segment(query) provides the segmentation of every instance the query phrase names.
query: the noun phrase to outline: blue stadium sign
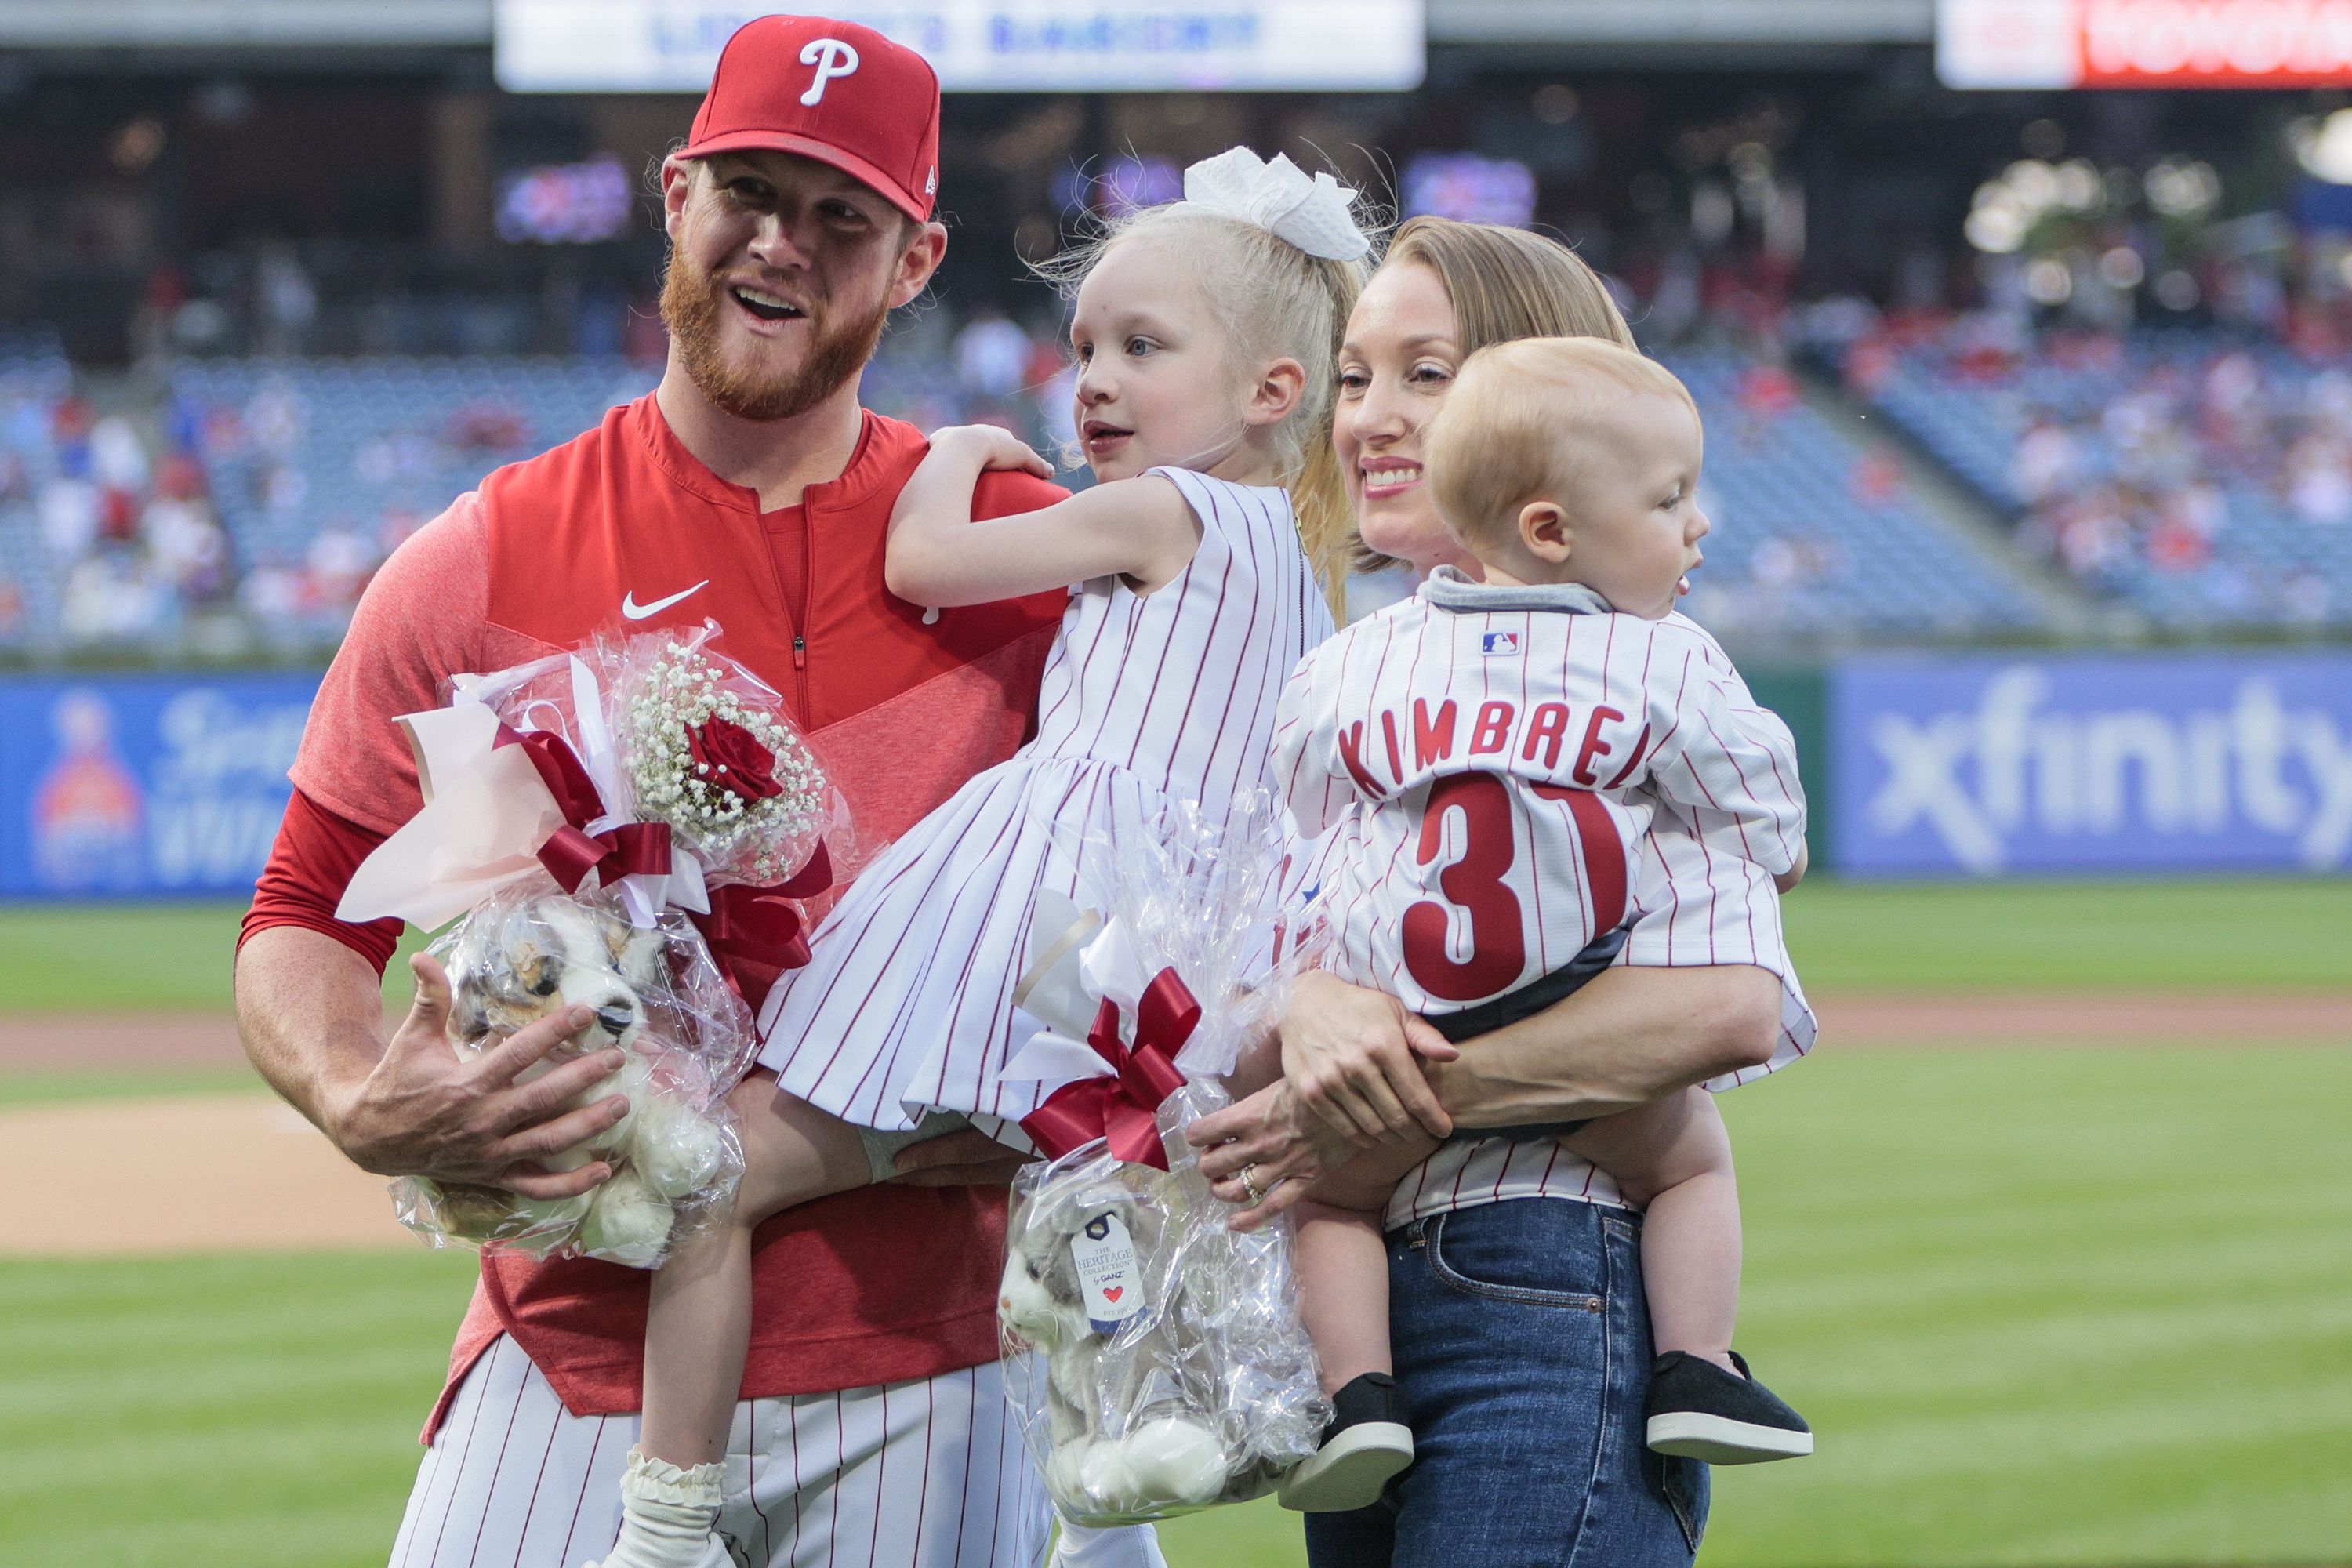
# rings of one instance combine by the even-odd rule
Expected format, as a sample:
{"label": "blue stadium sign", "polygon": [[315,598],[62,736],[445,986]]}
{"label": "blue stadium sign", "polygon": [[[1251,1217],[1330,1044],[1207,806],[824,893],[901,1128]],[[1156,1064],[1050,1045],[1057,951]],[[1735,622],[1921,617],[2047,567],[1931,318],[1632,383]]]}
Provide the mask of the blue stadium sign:
{"label": "blue stadium sign", "polygon": [[249,894],[268,855],[290,788],[287,777],[318,682],[316,673],[274,675],[45,677],[0,680],[0,896],[45,898]]}
{"label": "blue stadium sign", "polygon": [[1878,876],[2239,869],[2324,872],[2352,868],[2352,654],[2209,655],[1914,658],[1851,661],[1832,672],[1829,693],[1834,865],[1847,875]]}

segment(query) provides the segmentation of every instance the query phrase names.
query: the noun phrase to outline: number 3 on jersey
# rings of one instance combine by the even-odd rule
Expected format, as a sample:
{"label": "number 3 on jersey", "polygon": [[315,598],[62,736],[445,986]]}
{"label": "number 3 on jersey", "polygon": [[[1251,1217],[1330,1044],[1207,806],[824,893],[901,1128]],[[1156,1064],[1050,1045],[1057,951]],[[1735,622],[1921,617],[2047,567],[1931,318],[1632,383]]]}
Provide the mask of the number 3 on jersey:
{"label": "number 3 on jersey", "polygon": [[[1463,853],[1438,874],[1438,889],[1467,919],[1468,957],[1457,962],[1448,940],[1454,919],[1445,902],[1424,899],[1407,909],[1402,922],[1402,955],[1415,983],[1431,996],[1465,1004],[1486,1000],[1516,984],[1526,966],[1527,939],[1522,900],[1506,880],[1518,856],[1511,786],[1497,773],[1473,772],[1441,776],[1430,787],[1417,847],[1418,863],[1427,867],[1443,851],[1446,816],[1459,810],[1465,829]],[[1535,783],[1524,786],[1544,800],[1564,803],[1574,821],[1593,913],[1593,936],[1613,930],[1624,916],[1628,872],[1619,831],[1598,794]]]}

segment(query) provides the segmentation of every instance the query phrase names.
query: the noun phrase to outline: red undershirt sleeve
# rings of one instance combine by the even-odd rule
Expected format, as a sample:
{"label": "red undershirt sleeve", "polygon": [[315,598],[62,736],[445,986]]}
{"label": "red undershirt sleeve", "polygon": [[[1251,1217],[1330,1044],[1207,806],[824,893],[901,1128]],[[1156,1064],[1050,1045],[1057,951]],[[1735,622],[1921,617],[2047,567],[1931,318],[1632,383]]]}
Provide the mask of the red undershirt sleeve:
{"label": "red undershirt sleeve", "polygon": [[488,533],[478,498],[468,493],[394,552],[370,584],[314,700],[291,773],[294,791],[240,934],[239,944],[273,925],[293,925],[321,931],[358,952],[381,973],[395,950],[402,928],[397,919],[355,924],[336,920],[334,912],[358,864],[420,805],[413,755],[394,718],[439,705],[450,673],[487,667]]}
{"label": "red undershirt sleeve", "polygon": [[357,924],[338,920],[334,911],[355,869],[383,837],[324,809],[299,789],[292,795],[238,939],[238,948],[258,931],[278,926],[293,926],[322,932],[359,952],[382,974],[398,945],[404,923],[394,917]]}

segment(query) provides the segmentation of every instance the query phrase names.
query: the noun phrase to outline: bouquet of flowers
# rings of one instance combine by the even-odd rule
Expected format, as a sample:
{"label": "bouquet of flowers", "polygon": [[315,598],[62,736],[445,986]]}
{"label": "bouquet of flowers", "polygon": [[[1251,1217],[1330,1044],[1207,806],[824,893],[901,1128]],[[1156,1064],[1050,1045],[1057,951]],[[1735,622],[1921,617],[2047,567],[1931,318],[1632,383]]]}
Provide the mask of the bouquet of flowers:
{"label": "bouquet of flowers", "polygon": [[1331,1413],[1297,1307],[1286,1225],[1237,1235],[1181,1133],[1189,1121],[1230,1102],[1220,1082],[1244,1045],[1276,1017],[1298,956],[1287,954],[1273,897],[1282,843],[1270,801],[1244,799],[1222,824],[1188,806],[1119,832],[1090,862],[1117,866],[1116,887],[1088,890],[1101,909],[1042,900],[1033,950],[1042,956],[1015,993],[1030,1038],[1003,1074],[1060,1085],[1022,1125],[1049,1156],[1017,1181],[1000,1311],[1008,1379],[1032,1453],[1062,1514],[1091,1526],[1135,1522],[1260,1496],[1315,1449]]}
{"label": "bouquet of flowers", "polygon": [[576,1199],[533,1201],[505,1190],[404,1177],[393,1184],[398,1217],[429,1241],[655,1266],[677,1228],[721,1212],[741,1171],[740,1149],[724,1101],[756,1051],[753,1014],[776,974],[807,960],[799,899],[830,880],[823,837],[842,816],[838,795],[772,690],[709,647],[718,628],[614,638],[493,673],[457,676],[447,707],[401,718],[416,756],[425,806],[359,867],[337,913],[349,921],[399,915],[428,930],[462,916],[432,947],[451,975],[453,1046],[468,1056],[568,1005],[590,1008],[590,1025],[524,1074],[527,1079],[589,1052],[619,1047],[625,1065],[575,1103],[625,1094],[633,1109],[617,1125],[547,1162],[557,1170],[603,1159],[614,1175]]}
{"label": "bouquet of flowers", "polygon": [[803,868],[838,813],[838,799],[804,740],[782,712],[778,695],[740,667],[707,650],[713,627],[680,637],[658,633],[634,637],[612,648],[617,741],[639,816],[668,825],[675,841],[698,858],[709,881],[763,886],[786,883]]}

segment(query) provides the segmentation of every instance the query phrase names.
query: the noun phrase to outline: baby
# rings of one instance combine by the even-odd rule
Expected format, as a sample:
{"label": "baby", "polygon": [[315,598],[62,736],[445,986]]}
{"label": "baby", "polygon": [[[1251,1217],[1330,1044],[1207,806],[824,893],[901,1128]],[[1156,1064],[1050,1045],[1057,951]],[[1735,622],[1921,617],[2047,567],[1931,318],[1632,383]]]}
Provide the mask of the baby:
{"label": "baby", "polygon": [[[1442,517],[1483,569],[1483,581],[1441,566],[1412,598],[1355,624],[1300,662],[1280,706],[1272,766],[1303,839],[1318,838],[1314,870],[1333,938],[1325,965],[1342,979],[1388,991],[1459,1045],[1549,1007],[1610,964],[1628,923],[1629,855],[1662,803],[1695,822],[1708,850],[1753,861],[1784,890],[1802,875],[1804,811],[1790,731],[1753,700],[1712,639],[1672,614],[1710,524],[1695,500],[1704,445],[1690,394],[1657,363],[1601,340],[1554,338],[1497,343],[1470,356],[1429,431],[1428,474]],[[1728,1138],[1706,1092],[1697,1089],[1592,1121],[1514,1132],[1560,1139],[1646,1212],[1642,1256],[1656,1347],[1645,1433],[1652,1449],[1722,1464],[1810,1454],[1813,1438],[1803,1419],[1754,1380],[1731,1348],[1741,1248]],[[1311,1511],[1365,1506],[1412,1458],[1412,1436],[1390,1364],[1381,1214],[1397,1180],[1430,1150],[1368,1152],[1323,1182],[1297,1207],[1303,1305],[1339,1414],[1320,1452],[1285,1484],[1284,1502]],[[1318,1068],[1311,1045],[1285,1041],[1284,1071],[1299,1079]]]}

